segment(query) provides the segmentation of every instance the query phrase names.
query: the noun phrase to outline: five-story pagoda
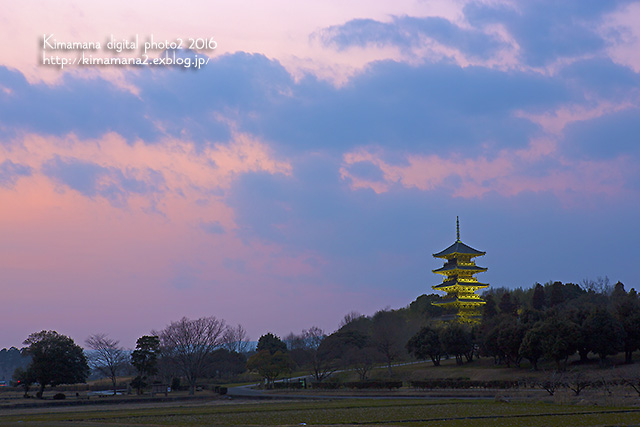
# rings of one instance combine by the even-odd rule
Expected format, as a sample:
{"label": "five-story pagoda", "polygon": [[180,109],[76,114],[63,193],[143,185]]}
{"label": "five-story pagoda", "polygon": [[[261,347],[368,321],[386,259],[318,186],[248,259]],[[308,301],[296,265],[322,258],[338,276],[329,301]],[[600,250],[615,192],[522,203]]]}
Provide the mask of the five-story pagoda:
{"label": "five-story pagoda", "polygon": [[475,292],[480,289],[486,288],[490,285],[478,282],[474,274],[487,271],[487,268],[476,266],[473,258],[485,255],[486,252],[479,251],[461,242],[460,238],[459,221],[457,217],[457,239],[453,244],[439,253],[433,254],[435,258],[445,258],[444,266],[432,272],[446,276],[441,284],[433,286],[433,289],[448,293],[441,301],[432,303],[446,309],[450,312],[455,312],[455,317],[459,322],[472,323],[479,321],[481,313],[480,308],[486,303]]}

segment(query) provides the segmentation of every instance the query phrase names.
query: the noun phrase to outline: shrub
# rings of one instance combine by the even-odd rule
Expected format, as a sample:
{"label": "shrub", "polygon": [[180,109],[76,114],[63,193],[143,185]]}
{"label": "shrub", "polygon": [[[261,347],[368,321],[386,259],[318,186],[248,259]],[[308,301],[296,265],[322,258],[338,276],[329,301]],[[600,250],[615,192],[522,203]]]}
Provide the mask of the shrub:
{"label": "shrub", "polygon": [[54,401],[55,400],[64,400],[66,397],[67,396],[63,393],[58,393],[53,396]]}
{"label": "shrub", "polygon": [[395,389],[402,387],[402,381],[363,381],[361,382],[351,382],[345,383],[345,387],[349,388],[360,389]]}
{"label": "shrub", "polygon": [[519,388],[519,381],[505,380],[475,381],[464,379],[430,379],[432,380],[418,381],[413,381],[410,383],[411,387],[421,389],[469,389],[473,388],[496,389],[504,389]]}

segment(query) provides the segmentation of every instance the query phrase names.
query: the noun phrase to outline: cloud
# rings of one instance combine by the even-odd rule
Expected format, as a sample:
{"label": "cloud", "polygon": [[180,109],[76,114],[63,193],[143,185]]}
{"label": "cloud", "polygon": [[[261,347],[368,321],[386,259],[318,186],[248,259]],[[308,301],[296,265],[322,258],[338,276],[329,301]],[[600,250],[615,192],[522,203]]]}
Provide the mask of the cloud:
{"label": "cloud", "polygon": [[[555,144],[542,140],[533,142],[528,149],[516,150],[504,150],[494,157],[476,157],[425,155],[408,155],[406,164],[399,165],[386,162],[383,153],[361,149],[344,155],[344,165],[341,169],[341,176],[354,190],[369,188],[378,193],[390,192],[396,185],[428,192],[445,189],[451,196],[475,199],[481,198],[492,192],[509,198],[524,192],[550,192],[562,200],[573,197],[577,194],[593,196],[603,194],[618,196],[622,194],[626,176],[621,171],[629,166],[629,160],[617,156],[609,160],[576,160],[557,156]],[[359,165],[367,161],[382,171],[384,178],[375,180],[364,178],[351,172],[351,165]]]}
{"label": "cloud", "polygon": [[0,186],[7,188],[12,188],[20,177],[24,177],[32,175],[32,170],[29,166],[15,163],[8,159],[0,163]]}
{"label": "cloud", "polygon": [[281,99],[261,114],[246,118],[240,122],[247,129],[277,143],[279,149],[294,151],[314,149],[346,150],[362,145],[377,144],[411,150],[436,152],[474,150],[484,142],[498,148],[508,145],[525,146],[529,137],[537,131],[537,125],[516,115],[516,110],[542,111],[582,97],[580,93],[565,85],[560,81],[532,73],[506,72],[478,67],[463,68],[449,64],[427,64],[416,66],[388,61],[373,64],[363,73],[353,78],[348,86],[337,88],[309,77],[291,87],[292,95]]}
{"label": "cloud", "polygon": [[212,221],[210,222],[205,222],[201,224],[201,228],[206,232],[210,234],[224,234],[225,232],[224,228],[220,223],[219,221]]}
{"label": "cloud", "polygon": [[134,194],[149,196],[164,191],[164,176],[159,172],[152,169],[139,170],[131,169],[125,171],[112,167],[104,167],[94,163],[72,158],[62,158],[57,155],[42,165],[42,172],[61,186],[65,186],[80,193],[85,196],[92,198],[99,196],[108,200],[112,205],[122,207],[126,206],[129,195]]}
{"label": "cloud", "polygon": [[557,2],[550,0],[531,2],[517,2],[512,4],[477,2],[469,2],[464,9],[464,15],[470,24],[476,27],[499,24],[505,27],[519,47],[519,56],[524,64],[536,67],[543,67],[562,58],[577,58],[602,53],[608,44],[599,32],[599,28],[605,14],[615,11],[623,2],[612,1],[604,2],[596,0],[576,2]]}
{"label": "cloud", "polygon": [[454,48],[469,56],[485,58],[495,54],[506,44],[494,35],[485,33],[477,29],[471,28],[463,28],[442,17],[429,17],[393,16],[390,22],[382,22],[370,19],[354,19],[344,24],[323,29],[318,33],[318,37],[327,45],[335,45],[339,49],[346,49],[353,46],[364,47],[371,45],[383,46],[388,45],[395,46],[408,53],[413,49],[421,47],[431,40],[448,47]]}
{"label": "cloud", "polygon": [[611,159],[623,155],[632,155],[635,161],[640,161],[640,107],[633,107],[601,116],[591,120],[577,121],[570,124],[565,128],[564,150],[568,155],[591,159]]}
{"label": "cloud", "polygon": [[0,95],[0,125],[8,130],[44,133],[60,136],[72,132],[82,137],[95,137],[111,131],[117,132],[130,140],[141,138],[151,140],[158,136],[159,132],[145,116],[146,110],[145,103],[133,94],[117,87],[108,81],[99,78],[93,79],[77,78],[67,74],[60,84],[51,86],[42,83],[30,84],[18,71],[12,71],[5,67],[0,67],[0,83],[7,91]]}

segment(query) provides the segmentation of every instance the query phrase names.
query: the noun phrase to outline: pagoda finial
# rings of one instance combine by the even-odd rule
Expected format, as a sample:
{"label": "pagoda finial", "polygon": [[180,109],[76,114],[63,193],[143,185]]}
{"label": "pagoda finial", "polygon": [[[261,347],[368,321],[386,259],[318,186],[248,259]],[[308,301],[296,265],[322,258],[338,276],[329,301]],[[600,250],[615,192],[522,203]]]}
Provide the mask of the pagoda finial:
{"label": "pagoda finial", "polygon": [[457,215],[456,219],[457,233],[457,241],[460,241],[460,233],[459,222],[459,218]]}

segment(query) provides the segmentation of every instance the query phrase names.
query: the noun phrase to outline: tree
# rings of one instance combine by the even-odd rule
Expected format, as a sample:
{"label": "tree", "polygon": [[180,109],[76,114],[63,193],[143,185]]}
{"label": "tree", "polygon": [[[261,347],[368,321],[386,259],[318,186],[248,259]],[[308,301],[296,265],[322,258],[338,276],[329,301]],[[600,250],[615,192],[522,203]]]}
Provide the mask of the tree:
{"label": "tree", "polygon": [[467,327],[457,323],[450,323],[441,330],[439,336],[441,342],[443,346],[444,351],[451,355],[455,355],[457,365],[463,365],[463,356],[467,355],[473,351],[474,346],[472,334]]}
{"label": "tree", "polygon": [[31,362],[28,367],[26,376],[41,384],[37,395],[40,399],[47,385],[54,387],[60,384],[72,384],[85,382],[90,372],[86,357],[81,347],[76,344],[72,339],[55,331],[43,331],[31,334],[23,343],[28,346],[26,350],[27,354],[31,356]]}
{"label": "tree", "polygon": [[533,294],[532,299],[532,308],[536,310],[542,310],[545,306],[545,295],[544,288],[540,283],[536,283]]}
{"label": "tree", "polygon": [[292,362],[288,354],[281,351],[277,351],[272,354],[267,349],[263,349],[249,358],[247,362],[247,369],[257,371],[267,382],[267,387],[271,388],[273,383],[282,373],[291,371],[292,366]]}
{"label": "tree", "polygon": [[208,369],[211,362],[210,356],[213,351],[221,347],[223,340],[223,335],[226,329],[224,321],[211,316],[190,320],[185,317],[178,321],[171,323],[159,333],[162,355],[170,358],[187,380],[190,387],[190,395],[195,393],[197,379],[202,377]]}
{"label": "tree", "polygon": [[239,353],[246,353],[248,349],[249,343],[247,332],[241,324],[239,324],[235,327],[229,326],[225,331],[223,337],[223,346],[229,351]]}
{"label": "tree", "polygon": [[287,352],[287,347],[285,343],[277,336],[271,333],[267,333],[259,338],[256,350],[259,352],[265,350],[269,351],[270,354],[274,354],[279,351],[285,353]]}
{"label": "tree", "polygon": [[320,345],[319,350],[323,355],[329,359],[333,359],[345,369],[350,367],[356,370],[361,380],[365,380],[375,364],[381,357],[374,345],[371,342],[371,337],[357,330],[352,330],[343,327],[342,329],[328,336]]}
{"label": "tree", "polygon": [[21,368],[25,369],[30,361],[28,357],[24,357],[22,353],[17,347],[12,347],[8,349],[4,348],[0,351],[0,379],[7,380],[5,379],[11,378],[14,372],[17,368]]}
{"label": "tree", "polygon": [[389,374],[392,374],[392,362],[398,358],[403,351],[408,338],[406,335],[407,326],[405,321],[401,314],[393,311],[379,311],[373,317],[371,338],[379,353],[383,355],[387,364]]}
{"label": "tree", "polygon": [[439,366],[442,353],[442,346],[440,342],[438,331],[430,327],[424,327],[416,334],[410,338],[406,345],[408,352],[414,354],[417,359],[425,360],[429,357],[432,361],[434,366]]}
{"label": "tree", "polygon": [[616,305],[616,316],[621,324],[625,332],[624,345],[625,359],[625,363],[632,363],[632,353],[640,348],[640,304],[637,298],[638,297],[630,292]]}
{"label": "tree", "polygon": [[483,322],[487,321],[493,318],[498,314],[497,310],[497,306],[494,297],[490,293],[483,297],[485,298],[485,304],[483,308],[483,312],[482,317]]}
{"label": "tree", "polygon": [[498,327],[497,342],[498,348],[507,364],[509,368],[513,362],[518,368],[522,357],[520,353],[520,347],[526,331],[525,327],[514,318],[510,316],[501,315],[503,320],[499,323]]}
{"label": "tree", "polygon": [[624,343],[625,333],[621,324],[608,310],[601,308],[596,308],[585,321],[584,326],[586,335],[589,339],[590,348],[594,353],[598,354],[602,363],[604,363],[606,356],[615,354],[624,348]]}
{"label": "tree", "polygon": [[33,377],[31,372],[21,367],[15,368],[12,378],[15,383],[16,387],[19,386],[23,387],[24,391],[23,397],[27,398],[30,397],[28,393],[32,384],[36,381]]}
{"label": "tree", "polygon": [[521,343],[519,351],[522,357],[526,358],[531,364],[534,370],[538,370],[538,360],[544,356],[544,341],[545,337],[544,332],[541,327],[542,322],[539,322],[526,332]]}
{"label": "tree", "polygon": [[563,285],[560,281],[555,281],[551,286],[549,301],[549,305],[552,307],[559,305],[565,302],[565,298],[563,290]]}
{"label": "tree", "polygon": [[321,351],[321,346],[327,336],[321,328],[314,326],[310,328],[302,331],[302,342],[303,340],[305,350],[309,355],[310,366],[311,374],[316,381],[320,382],[334,372],[336,368],[332,362],[331,356],[325,351]]}
{"label": "tree", "polygon": [[88,358],[89,363],[92,368],[111,379],[113,388],[113,394],[117,394],[117,373],[125,366],[127,359],[127,354],[125,350],[118,345],[119,341],[108,338],[107,334],[100,333],[89,336],[85,342],[88,348],[92,350]]}
{"label": "tree", "polygon": [[158,359],[160,342],[158,336],[142,336],[137,341],[136,349],[130,355],[131,363],[138,372],[138,376],[133,380],[131,385],[137,389],[137,394],[141,394],[147,378],[157,372]]}
{"label": "tree", "polygon": [[356,311],[352,311],[350,312],[344,316],[339,325],[340,328],[344,328],[343,327],[348,325],[353,322],[364,317],[363,315]]}
{"label": "tree", "polygon": [[438,302],[442,299],[439,295],[433,294],[423,294],[414,301],[409,305],[409,311],[414,314],[418,315],[421,319],[425,319],[436,318],[442,315],[444,311],[442,307],[438,305],[434,305],[433,302]]}
{"label": "tree", "polygon": [[567,358],[575,353],[577,348],[577,343],[579,339],[579,329],[574,323],[567,319],[557,316],[550,316],[540,323],[541,333],[544,337],[543,341],[544,357],[550,360],[555,360],[558,370],[563,370],[566,365]]}
{"label": "tree", "polygon": [[230,351],[224,348],[220,348],[212,352],[211,356],[211,371],[207,374],[213,377],[222,378],[238,375],[246,371],[247,358],[243,353],[239,353],[234,351]]}
{"label": "tree", "polygon": [[498,306],[502,314],[515,315],[517,310],[517,305],[512,300],[510,292],[505,292],[502,296],[500,302]]}

